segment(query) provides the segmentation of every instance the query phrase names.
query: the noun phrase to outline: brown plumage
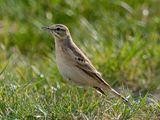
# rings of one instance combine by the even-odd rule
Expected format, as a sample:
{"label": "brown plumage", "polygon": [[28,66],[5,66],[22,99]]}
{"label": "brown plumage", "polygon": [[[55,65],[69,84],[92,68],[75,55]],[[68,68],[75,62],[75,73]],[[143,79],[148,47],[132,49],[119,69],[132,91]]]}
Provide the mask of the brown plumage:
{"label": "brown plumage", "polygon": [[60,72],[64,79],[71,81],[79,85],[84,86],[89,86],[94,88],[103,94],[106,94],[107,90],[108,91],[112,93],[120,98],[124,101],[128,103],[128,100],[126,99],[120,94],[116,91],[103,79],[101,75],[92,64],[88,58],[86,56],[76,45],[72,40],[70,33],[67,27],[63,25],[59,24],[58,24],[48,27],[44,27],[44,29],[46,29],[50,31],[55,38],[56,57],[56,60],[58,68]]}

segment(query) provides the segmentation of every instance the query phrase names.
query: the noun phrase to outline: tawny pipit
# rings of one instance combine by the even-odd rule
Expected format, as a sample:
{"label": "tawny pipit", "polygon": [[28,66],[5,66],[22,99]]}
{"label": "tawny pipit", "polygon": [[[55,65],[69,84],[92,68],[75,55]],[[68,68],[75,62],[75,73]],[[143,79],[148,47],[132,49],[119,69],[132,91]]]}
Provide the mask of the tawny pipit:
{"label": "tawny pipit", "polygon": [[55,39],[56,58],[56,62],[58,66],[59,71],[65,80],[68,80],[73,82],[81,86],[88,86],[92,87],[96,89],[103,94],[105,94],[106,91],[109,91],[115,95],[123,99],[123,101],[128,102],[123,96],[116,91],[103,79],[101,75],[95,68],[89,60],[83,53],[76,45],[72,40],[72,38],[68,29],[65,25],[60,24],[56,24],[48,27],[43,27],[43,29],[45,29],[51,32]]}

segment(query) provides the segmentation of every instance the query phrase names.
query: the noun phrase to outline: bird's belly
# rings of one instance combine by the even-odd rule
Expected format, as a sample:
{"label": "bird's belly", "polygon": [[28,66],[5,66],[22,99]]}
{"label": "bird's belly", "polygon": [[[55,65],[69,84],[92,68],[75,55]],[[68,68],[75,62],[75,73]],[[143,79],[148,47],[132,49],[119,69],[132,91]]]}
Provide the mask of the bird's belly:
{"label": "bird's belly", "polygon": [[75,83],[79,85],[88,86],[94,86],[96,84],[94,79],[89,76],[81,70],[69,62],[64,59],[60,58],[62,59],[57,59],[57,63],[59,71],[60,72],[64,79]]}

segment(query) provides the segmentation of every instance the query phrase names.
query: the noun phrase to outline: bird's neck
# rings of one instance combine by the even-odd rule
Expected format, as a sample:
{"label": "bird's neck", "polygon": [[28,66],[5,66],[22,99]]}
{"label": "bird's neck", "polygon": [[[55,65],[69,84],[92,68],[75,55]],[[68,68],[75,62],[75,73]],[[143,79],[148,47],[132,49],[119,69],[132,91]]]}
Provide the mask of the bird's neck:
{"label": "bird's neck", "polygon": [[74,44],[73,43],[71,36],[67,36],[61,39],[57,38],[56,38],[55,42],[55,46],[56,50],[59,50],[57,49],[62,50],[66,49]]}

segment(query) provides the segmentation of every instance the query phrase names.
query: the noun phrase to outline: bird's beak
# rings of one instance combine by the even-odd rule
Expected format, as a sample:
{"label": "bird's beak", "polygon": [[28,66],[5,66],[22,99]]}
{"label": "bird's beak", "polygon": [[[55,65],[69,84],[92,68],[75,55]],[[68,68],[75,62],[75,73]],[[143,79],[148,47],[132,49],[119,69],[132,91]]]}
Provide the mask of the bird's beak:
{"label": "bird's beak", "polygon": [[41,28],[44,30],[50,30],[50,28],[49,27],[45,27],[45,26]]}

